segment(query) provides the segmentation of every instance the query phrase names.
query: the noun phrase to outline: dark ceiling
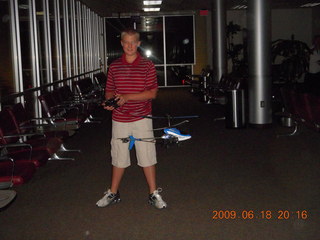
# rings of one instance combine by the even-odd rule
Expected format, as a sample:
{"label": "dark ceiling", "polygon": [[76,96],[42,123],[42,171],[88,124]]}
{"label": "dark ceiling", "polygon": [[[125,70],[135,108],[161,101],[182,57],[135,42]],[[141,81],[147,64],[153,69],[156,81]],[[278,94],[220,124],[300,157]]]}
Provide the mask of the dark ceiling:
{"label": "dark ceiling", "polygon": [[[116,16],[120,14],[129,15],[141,15],[145,14],[142,9],[143,7],[143,0],[81,0],[85,4],[100,15],[105,17],[110,16]],[[203,9],[211,9],[213,0],[163,0],[160,14],[167,13],[176,12],[195,11]],[[295,8],[299,7],[304,4],[312,2],[320,2],[320,0],[265,0],[268,1],[272,1],[272,8]],[[225,0],[227,3],[227,9],[231,9],[238,5],[246,5],[247,0]]]}

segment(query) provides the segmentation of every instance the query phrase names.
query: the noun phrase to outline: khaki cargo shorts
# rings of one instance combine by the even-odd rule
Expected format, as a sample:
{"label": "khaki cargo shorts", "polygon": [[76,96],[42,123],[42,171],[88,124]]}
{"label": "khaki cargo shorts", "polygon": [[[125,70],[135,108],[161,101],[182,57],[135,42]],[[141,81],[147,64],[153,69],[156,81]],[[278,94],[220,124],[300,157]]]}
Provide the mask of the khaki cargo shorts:
{"label": "khaki cargo shorts", "polygon": [[[125,168],[131,165],[129,146],[129,142],[124,144],[120,138],[125,138],[131,136],[138,138],[154,138],[152,119],[145,118],[134,122],[125,123],[123,122],[112,121],[112,132],[111,147],[112,165],[119,168]],[[157,164],[155,143],[149,142],[135,141],[135,146],[137,161],[138,165],[142,167],[148,167]]]}

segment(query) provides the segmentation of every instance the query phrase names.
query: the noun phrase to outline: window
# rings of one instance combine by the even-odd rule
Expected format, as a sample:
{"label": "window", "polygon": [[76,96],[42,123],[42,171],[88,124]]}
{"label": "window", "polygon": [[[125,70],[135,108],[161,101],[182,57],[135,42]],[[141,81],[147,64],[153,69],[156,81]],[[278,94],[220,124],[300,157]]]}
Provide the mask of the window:
{"label": "window", "polygon": [[108,60],[107,64],[110,65],[113,61],[121,56],[123,52],[122,49],[120,42],[121,38],[120,33],[121,35],[121,31],[127,28],[133,28],[133,23],[131,19],[129,18],[112,18],[106,20],[106,31],[107,39],[106,37],[107,45],[107,56]]}
{"label": "window", "polygon": [[178,64],[185,63],[194,64],[194,52],[193,21],[193,17],[187,16],[176,16],[172,17],[165,17],[166,35],[166,55],[168,64]]}
{"label": "window", "polygon": [[11,80],[15,77],[14,76],[12,62],[10,59],[12,59],[11,47],[10,24],[10,18],[9,5],[8,1],[0,1],[0,16],[2,20],[0,23],[0,32],[8,34],[2,34],[0,41],[1,46],[0,51],[0,70],[1,68],[0,75],[0,96],[5,96],[10,94],[15,91],[14,81]]}
{"label": "window", "polygon": [[140,34],[141,45],[139,50],[142,55],[143,56],[153,61],[156,66],[159,86],[176,86],[181,85],[185,75],[188,74],[192,74],[192,69],[194,62],[195,55],[194,52],[194,23],[193,16],[175,16],[153,17],[142,17],[120,18],[106,18],[106,33],[107,49],[108,65],[121,56],[123,52],[120,42],[120,35],[121,31],[127,28],[135,28]]}
{"label": "window", "polygon": [[163,35],[163,18],[161,17],[142,17],[140,21],[137,25],[137,29],[140,33],[141,45],[140,49],[141,53],[144,57],[148,58],[156,64],[163,64],[164,62],[164,58]]}

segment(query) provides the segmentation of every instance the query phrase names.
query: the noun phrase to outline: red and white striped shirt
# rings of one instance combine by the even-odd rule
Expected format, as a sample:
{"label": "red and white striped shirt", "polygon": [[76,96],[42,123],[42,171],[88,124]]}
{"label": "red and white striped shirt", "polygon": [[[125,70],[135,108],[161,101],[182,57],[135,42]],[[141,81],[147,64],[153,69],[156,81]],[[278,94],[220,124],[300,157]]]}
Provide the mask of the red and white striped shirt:
{"label": "red and white striped shirt", "polygon": [[[117,94],[128,94],[139,93],[144,91],[158,88],[157,77],[155,67],[153,63],[149,60],[144,58],[138,53],[137,57],[133,63],[128,63],[125,58],[125,54],[122,55],[122,57],[114,61],[110,66],[108,71],[108,75],[106,88],[106,92],[113,92]],[[131,100],[127,101],[124,105],[114,110],[112,114],[112,119],[119,122],[131,122],[139,120],[143,117],[141,116],[151,115],[152,107],[151,100],[136,101],[138,100]]]}

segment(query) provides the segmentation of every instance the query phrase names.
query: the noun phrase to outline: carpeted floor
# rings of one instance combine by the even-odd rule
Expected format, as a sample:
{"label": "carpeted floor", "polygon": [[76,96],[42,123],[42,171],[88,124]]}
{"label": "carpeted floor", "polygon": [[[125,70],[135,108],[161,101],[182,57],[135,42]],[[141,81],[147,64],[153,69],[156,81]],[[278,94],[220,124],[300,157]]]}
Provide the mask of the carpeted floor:
{"label": "carpeted floor", "polygon": [[[14,188],[18,194],[16,200],[7,208],[0,212],[0,240],[120,240],[167,239],[184,240],[320,240],[320,178],[320,134],[303,127],[299,135],[291,137],[276,137],[280,133],[290,132],[290,129],[282,127],[275,121],[272,127],[263,129],[248,128],[242,129],[226,129],[224,121],[214,121],[215,118],[223,116],[223,107],[215,105],[206,105],[201,103],[185,89],[160,89],[158,97],[154,102],[154,115],[186,115],[199,114],[200,118],[191,120],[189,124],[182,125],[181,130],[188,131],[192,136],[191,140],[169,148],[157,146],[158,154],[158,185],[163,188],[162,194],[168,205],[168,209],[158,210],[147,204],[148,189],[142,171],[135,163],[134,151],[132,151],[132,166],[127,169],[120,189],[122,202],[106,208],[98,208],[94,205],[110,184],[110,115],[104,111],[99,114],[104,117],[103,124],[84,125],[77,134],[65,144],[70,148],[81,148],[82,154],[70,154],[77,157],[75,161],[53,161],[38,170],[31,182]],[[154,127],[165,126],[167,122],[160,120],[154,120]]]}

